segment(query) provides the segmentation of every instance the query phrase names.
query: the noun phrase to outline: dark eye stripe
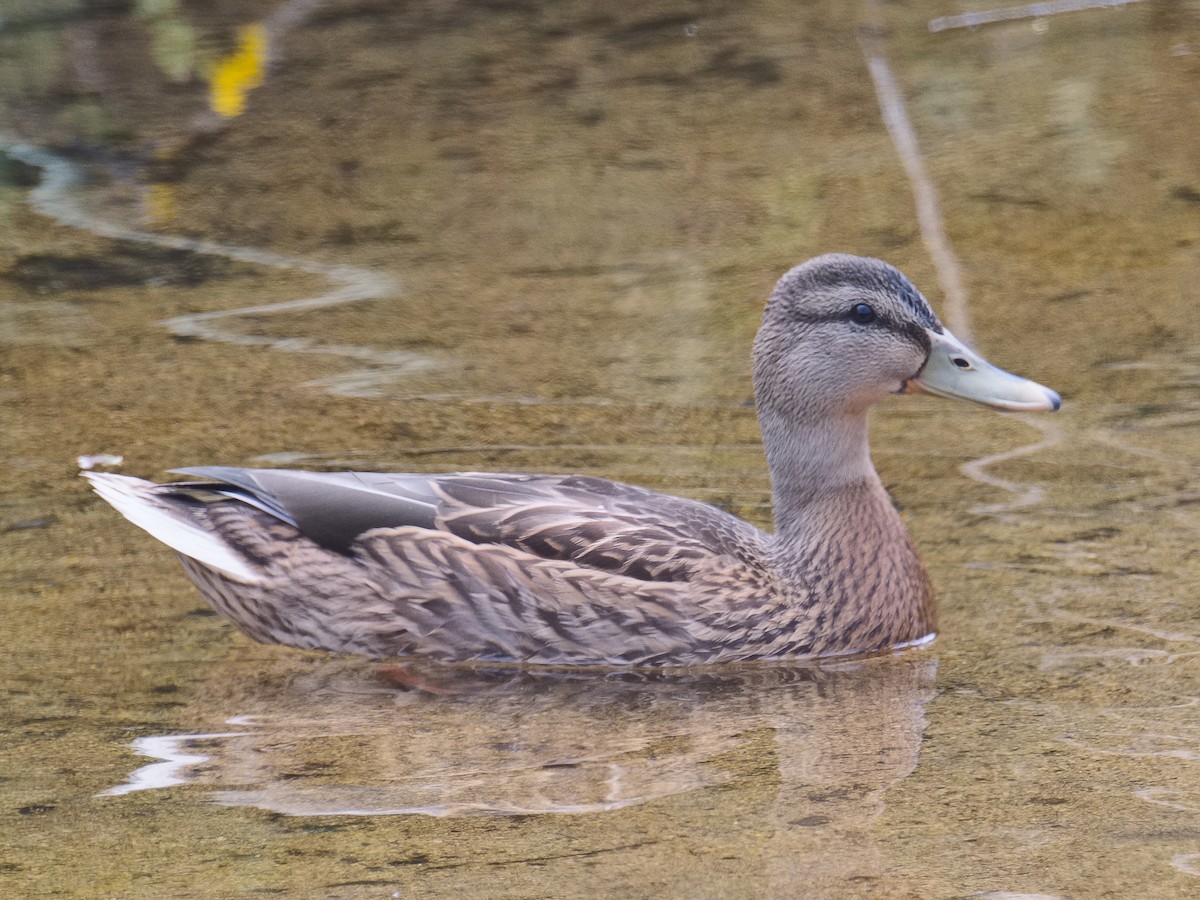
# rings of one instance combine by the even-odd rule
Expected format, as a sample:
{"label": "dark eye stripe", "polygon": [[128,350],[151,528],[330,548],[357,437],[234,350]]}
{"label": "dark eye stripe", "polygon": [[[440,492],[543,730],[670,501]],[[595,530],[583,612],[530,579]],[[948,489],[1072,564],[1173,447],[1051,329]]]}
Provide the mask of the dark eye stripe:
{"label": "dark eye stripe", "polygon": [[[927,354],[931,346],[930,339],[925,330],[921,325],[911,322],[901,322],[897,323],[876,314],[874,322],[875,327],[907,338],[923,348]],[[845,324],[847,317],[844,312],[834,314],[795,314],[791,316],[792,321],[808,324],[837,323]]]}
{"label": "dark eye stripe", "polygon": [[[852,307],[850,313],[830,313],[826,314],[796,313],[792,314],[790,318],[794,321],[808,324],[831,323],[839,323],[844,324],[848,321],[859,322],[854,317],[854,310],[858,307]],[[903,331],[907,329],[903,325],[897,326],[889,319],[879,315],[873,308],[866,304],[859,304],[871,310],[871,317],[861,324],[872,322],[889,330]]]}

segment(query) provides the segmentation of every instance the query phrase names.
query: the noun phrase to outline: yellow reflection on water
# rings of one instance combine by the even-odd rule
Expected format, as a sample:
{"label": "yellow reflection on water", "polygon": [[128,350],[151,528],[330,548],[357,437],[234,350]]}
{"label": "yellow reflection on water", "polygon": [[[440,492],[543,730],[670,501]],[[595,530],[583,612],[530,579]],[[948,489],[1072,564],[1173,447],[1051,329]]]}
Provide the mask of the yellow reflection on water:
{"label": "yellow reflection on water", "polygon": [[247,95],[263,83],[267,64],[268,36],[266,29],[262,24],[256,23],[239,28],[238,47],[233,53],[217,62],[212,69],[210,91],[210,108],[223,117],[235,117],[244,113]]}

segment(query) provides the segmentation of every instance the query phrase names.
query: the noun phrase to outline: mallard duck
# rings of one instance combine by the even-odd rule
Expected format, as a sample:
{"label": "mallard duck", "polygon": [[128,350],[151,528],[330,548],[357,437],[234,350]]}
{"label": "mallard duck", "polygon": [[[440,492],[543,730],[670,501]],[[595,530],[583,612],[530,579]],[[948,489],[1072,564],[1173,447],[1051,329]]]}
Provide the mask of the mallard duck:
{"label": "mallard duck", "polygon": [[993,367],[950,334],[911,281],[883,260],[827,254],[790,269],[776,284],[752,350],[756,403],[772,484],[775,531],[771,534],[710,505],[585,475],[320,473],[292,470],[204,467],[174,470],[202,481],[159,484],[121,475],[84,472],[97,492],[127,518],[178,552],[187,573],[213,607],[257,641],[372,656],[560,664],[682,665],[867,653],[931,640],[936,626],[934,593],[915,546],[872,466],[868,448],[867,410],[888,395],[921,391],[1009,410],[1056,410],[1061,402],[1056,392]]}

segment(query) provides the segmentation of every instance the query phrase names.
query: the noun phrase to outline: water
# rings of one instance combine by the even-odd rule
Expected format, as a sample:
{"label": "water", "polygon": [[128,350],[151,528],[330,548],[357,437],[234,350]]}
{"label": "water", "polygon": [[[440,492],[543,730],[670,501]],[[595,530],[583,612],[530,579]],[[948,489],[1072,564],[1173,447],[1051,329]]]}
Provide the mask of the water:
{"label": "water", "polygon": [[[1194,314],[1200,263],[1200,8],[1159,1],[931,33],[930,21],[984,6],[657,2],[627,11],[585,4],[210,3],[203,12],[171,2],[96,7],[63,1],[0,6],[6,161],[0,186],[0,463],[0,649],[0,885],[9,894],[432,896],[1193,896],[1200,887],[1200,625],[1197,621],[1200,322]],[[675,677],[544,677],[392,667],[252,645],[207,612],[169,554],[90,495],[74,476],[77,455],[122,454],[124,471],[158,478],[170,466],[221,463],[434,470],[584,471],[710,500],[766,525],[769,493],[751,407],[748,350],[766,292],[788,265],[831,248],[880,255],[901,266],[993,361],[1061,390],[1066,405],[1054,418],[1004,416],[937,399],[899,398],[873,417],[875,461],[921,546],[941,598],[942,635],[929,650],[815,670],[772,667]]]}

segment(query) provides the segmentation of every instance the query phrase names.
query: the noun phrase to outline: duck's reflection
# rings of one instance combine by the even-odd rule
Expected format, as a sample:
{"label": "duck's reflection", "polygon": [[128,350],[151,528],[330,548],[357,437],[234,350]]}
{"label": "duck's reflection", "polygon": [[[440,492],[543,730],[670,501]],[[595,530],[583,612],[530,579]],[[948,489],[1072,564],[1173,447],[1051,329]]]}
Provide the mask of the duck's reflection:
{"label": "duck's reflection", "polygon": [[111,794],[186,782],[215,789],[214,799],[226,805],[252,806],[288,815],[438,815],[585,813],[616,809],[680,793],[750,779],[778,780],[777,827],[845,826],[880,809],[880,792],[912,771],[917,760],[925,704],[932,694],[936,662],[921,652],[815,668],[759,666],[684,673],[628,673],[499,671],[420,665],[387,668],[358,661],[308,658],[284,674],[256,678],[244,671],[219,680],[220,687],[197,699],[200,721],[232,723],[237,727],[182,736],[145,736],[135,746],[162,761],[140,769]]}

